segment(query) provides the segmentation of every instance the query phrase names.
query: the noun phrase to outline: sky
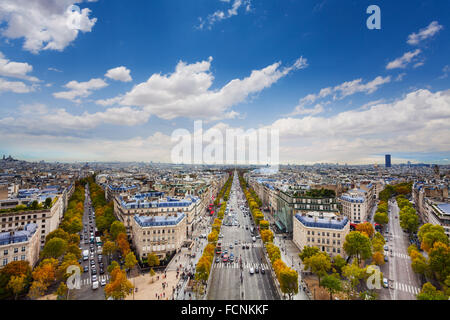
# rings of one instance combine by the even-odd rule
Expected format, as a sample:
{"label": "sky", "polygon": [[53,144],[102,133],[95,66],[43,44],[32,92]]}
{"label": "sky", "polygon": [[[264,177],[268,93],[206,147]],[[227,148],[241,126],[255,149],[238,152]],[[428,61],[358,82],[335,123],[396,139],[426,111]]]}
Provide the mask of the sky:
{"label": "sky", "polygon": [[[419,162],[450,164],[450,1],[318,0],[155,0],[149,1],[125,0],[1,0],[0,5],[0,153],[26,160],[65,161],[138,161],[171,162],[173,149],[177,142],[171,135],[178,130],[194,133],[194,121],[202,120],[203,134],[228,130],[276,130],[279,135],[279,159],[281,163],[311,164],[320,162],[358,164],[384,163],[384,154],[392,154],[392,163]],[[368,29],[366,22],[370,15],[366,11],[371,4],[380,7],[381,29]]]}

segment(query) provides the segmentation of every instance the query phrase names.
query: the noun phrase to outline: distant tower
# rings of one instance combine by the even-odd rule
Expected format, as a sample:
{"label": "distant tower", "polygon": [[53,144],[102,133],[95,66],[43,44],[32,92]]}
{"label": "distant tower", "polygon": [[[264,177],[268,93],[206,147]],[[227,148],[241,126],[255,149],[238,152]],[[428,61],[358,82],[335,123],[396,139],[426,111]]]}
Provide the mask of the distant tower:
{"label": "distant tower", "polygon": [[386,154],[385,157],[385,166],[386,168],[390,168],[391,166],[391,156],[390,154]]}

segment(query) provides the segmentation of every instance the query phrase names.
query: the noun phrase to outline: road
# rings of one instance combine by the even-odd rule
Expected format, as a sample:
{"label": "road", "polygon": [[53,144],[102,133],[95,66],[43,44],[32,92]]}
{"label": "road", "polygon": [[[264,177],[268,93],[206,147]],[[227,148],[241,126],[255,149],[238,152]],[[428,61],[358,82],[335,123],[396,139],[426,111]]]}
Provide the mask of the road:
{"label": "road", "polygon": [[380,268],[384,275],[384,276],[393,282],[393,288],[389,289],[381,288],[380,295],[380,299],[385,300],[414,300],[421,289],[421,282],[419,276],[415,274],[411,267],[411,261],[407,251],[410,244],[408,238],[408,234],[404,232],[400,226],[399,219],[399,209],[394,198],[394,200],[389,202],[389,233],[384,235],[386,239],[389,249],[388,262]]}
{"label": "road", "polygon": [[[104,266],[104,274],[100,276],[100,267],[98,259],[97,248],[96,244],[94,244],[95,251],[93,254],[93,259],[95,267],[97,271],[96,277],[99,282],[99,288],[94,290],[92,287],[92,275],[91,258],[86,261],[82,261],[81,266],[83,268],[88,265],[89,271],[81,274],[81,289],[78,289],[71,293],[72,299],[81,300],[105,300],[105,297],[103,288],[100,284],[100,280],[104,279],[108,284],[109,280],[109,276],[106,269],[107,265],[105,256],[101,259]],[[89,241],[91,226],[94,233],[96,228],[95,218],[92,214],[90,220],[89,215],[90,211],[92,208],[88,185],[86,185],[83,221],[83,226],[86,232],[83,232],[83,238],[80,243],[80,247],[82,252],[85,250],[90,250],[90,244],[85,242],[86,238]]]}
{"label": "road", "polygon": [[[246,208],[246,203],[244,195],[240,186],[237,173],[235,172],[229,200],[226,204],[230,214],[223,219],[223,224],[221,230],[222,237],[221,240],[223,250],[227,249],[229,256],[232,252],[235,258],[234,262],[222,262],[221,258],[219,262],[214,261],[211,274],[210,285],[207,300],[239,300],[243,298],[245,300],[278,300],[279,298],[270,271],[270,267],[263,258],[263,243],[259,238],[253,243],[250,231],[252,224],[250,214],[245,215],[239,208],[243,204]],[[257,266],[260,271],[262,266],[265,270],[265,274],[259,273],[250,274],[250,268],[256,268]],[[250,249],[242,249],[243,244],[248,244]],[[238,260],[242,258],[242,270]]]}

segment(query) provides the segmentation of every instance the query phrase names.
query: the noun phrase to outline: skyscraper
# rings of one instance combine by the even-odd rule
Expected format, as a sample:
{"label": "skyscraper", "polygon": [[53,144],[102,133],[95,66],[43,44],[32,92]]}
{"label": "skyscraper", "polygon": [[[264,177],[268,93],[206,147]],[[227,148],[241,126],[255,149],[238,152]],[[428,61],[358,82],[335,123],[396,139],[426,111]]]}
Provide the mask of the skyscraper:
{"label": "skyscraper", "polygon": [[390,154],[386,154],[385,157],[385,167],[387,168],[391,167],[391,156]]}

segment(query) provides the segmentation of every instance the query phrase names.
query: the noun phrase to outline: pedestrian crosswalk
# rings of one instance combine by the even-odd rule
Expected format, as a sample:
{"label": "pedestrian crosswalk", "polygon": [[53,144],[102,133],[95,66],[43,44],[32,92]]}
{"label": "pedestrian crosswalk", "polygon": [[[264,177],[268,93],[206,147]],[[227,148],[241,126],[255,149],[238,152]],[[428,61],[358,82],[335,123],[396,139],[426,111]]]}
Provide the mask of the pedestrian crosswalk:
{"label": "pedestrian crosswalk", "polygon": [[395,282],[394,285],[394,289],[410,293],[416,295],[420,292],[421,289],[420,288],[405,284],[397,282]]}
{"label": "pedestrian crosswalk", "polygon": [[410,259],[409,255],[403,253],[393,252],[393,256],[405,259]]}
{"label": "pedestrian crosswalk", "polygon": [[[92,282],[91,277],[87,277],[89,278],[83,279],[81,281],[81,285],[86,286],[92,285],[91,284]],[[97,277],[98,281],[105,279],[106,282],[110,281],[109,280],[109,275],[101,275]]]}
{"label": "pedestrian crosswalk", "polygon": [[[223,269],[239,269],[240,267],[238,262],[228,263],[220,262],[214,264],[214,268]],[[258,267],[259,269],[263,268],[267,270],[269,267],[267,264],[263,263],[264,264],[258,263],[243,263],[243,269],[247,269],[254,268]]]}

